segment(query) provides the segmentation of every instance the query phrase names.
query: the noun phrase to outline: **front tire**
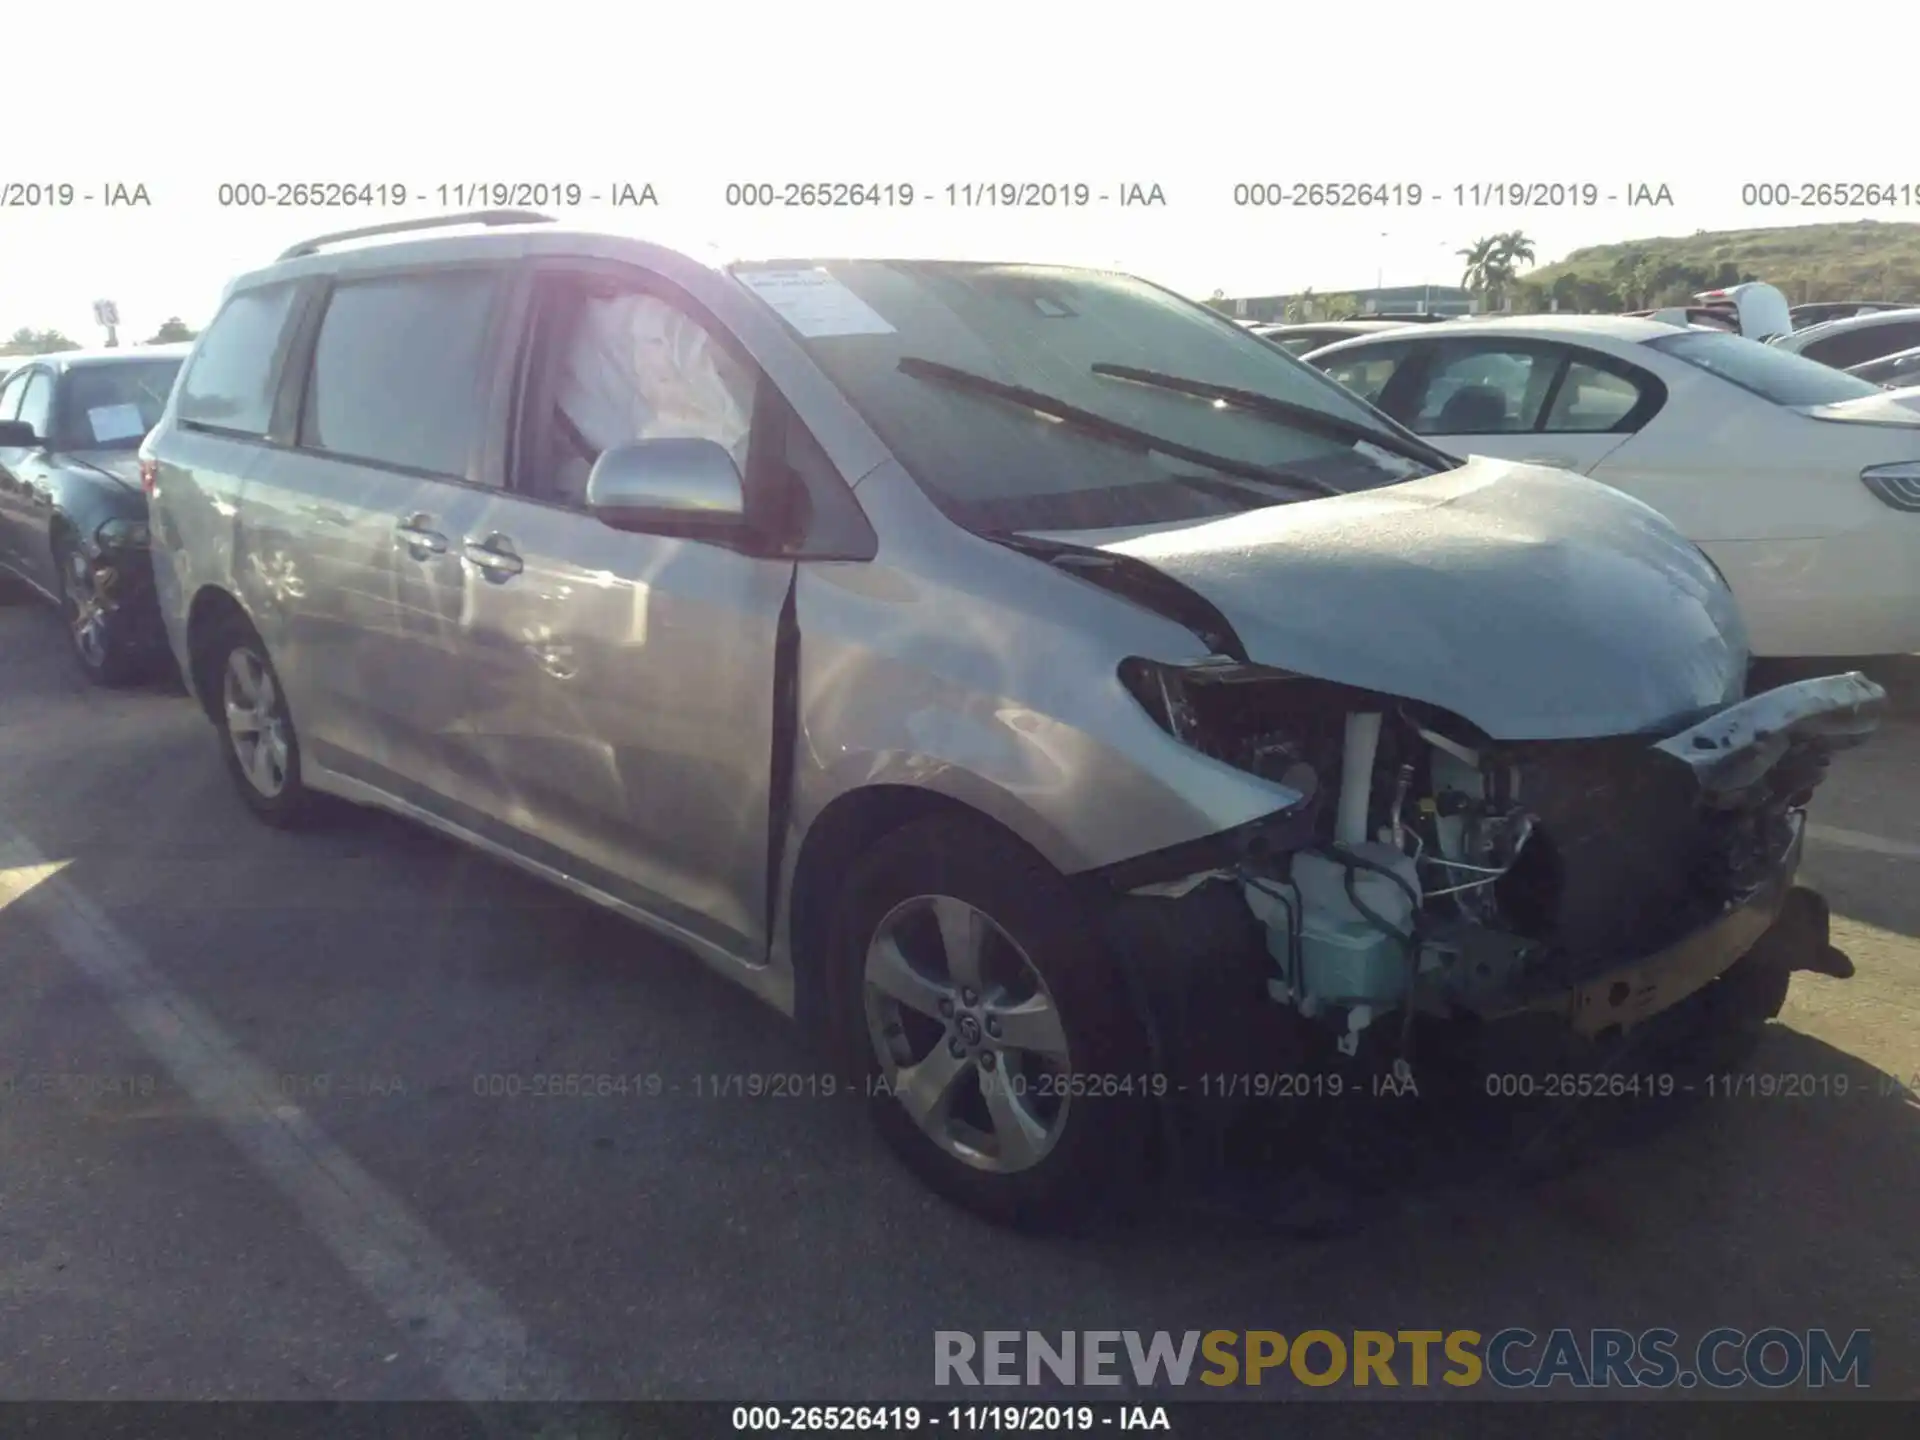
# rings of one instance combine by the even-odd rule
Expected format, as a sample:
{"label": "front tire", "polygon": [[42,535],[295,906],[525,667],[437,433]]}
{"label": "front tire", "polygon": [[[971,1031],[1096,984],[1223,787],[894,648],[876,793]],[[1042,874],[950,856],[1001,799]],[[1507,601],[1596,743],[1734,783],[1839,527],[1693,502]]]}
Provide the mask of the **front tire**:
{"label": "front tire", "polygon": [[298,828],[313,820],[319,798],[303,783],[298,736],[279,679],[263,643],[251,627],[236,619],[225,625],[208,650],[201,682],[219,737],[225,765],[247,807],[263,821],[278,828]]}
{"label": "front tire", "polygon": [[1144,1168],[1152,1109],[1145,1040],[1082,906],[1058,873],[1007,833],[968,815],[937,815],[892,832],[854,865],[839,896],[828,957],[833,1021],[843,1066],[866,1088],[874,1122],[889,1147],[935,1191],[994,1222],[1037,1231],[1076,1227],[1125,1195]]}

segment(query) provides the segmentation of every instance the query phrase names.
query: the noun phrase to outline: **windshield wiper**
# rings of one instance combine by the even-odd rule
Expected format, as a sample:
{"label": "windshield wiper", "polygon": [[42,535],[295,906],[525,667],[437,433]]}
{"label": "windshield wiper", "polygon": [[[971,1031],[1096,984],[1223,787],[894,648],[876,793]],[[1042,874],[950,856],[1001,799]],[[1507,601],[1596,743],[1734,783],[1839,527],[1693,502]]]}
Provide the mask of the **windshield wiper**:
{"label": "windshield wiper", "polygon": [[1368,443],[1424,465],[1451,470],[1458,462],[1452,457],[1409,438],[1353,420],[1249,390],[1130,366],[1101,362],[1090,367],[1094,375],[1123,380],[1224,403],[1238,409],[1341,439]]}
{"label": "windshield wiper", "polygon": [[1132,599],[1187,628],[1214,652],[1244,663],[1249,660],[1243,644],[1226,615],[1201,595],[1136,556],[1017,531],[990,530],[979,532],[984,539],[1025,554]]}
{"label": "windshield wiper", "polygon": [[1311,489],[1327,496],[1347,493],[1336,485],[1312,475],[1222,456],[1162,437],[1080,407],[1045,392],[1001,381],[924,357],[904,356],[897,363],[898,370],[913,377],[999,398],[1135,450],[1156,452],[1243,478]]}

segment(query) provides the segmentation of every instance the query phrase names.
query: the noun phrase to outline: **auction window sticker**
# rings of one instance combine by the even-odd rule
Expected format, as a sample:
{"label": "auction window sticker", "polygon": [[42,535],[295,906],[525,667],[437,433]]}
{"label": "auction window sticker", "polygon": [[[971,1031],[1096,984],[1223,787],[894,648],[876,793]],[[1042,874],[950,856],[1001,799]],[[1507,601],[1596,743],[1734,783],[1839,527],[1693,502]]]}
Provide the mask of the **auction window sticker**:
{"label": "auction window sticker", "polygon": [[735,272],[739,280],[770,306],[802,337],[810,339],[897,333],[894,327],[855,293],[821,267],[798,269],[760,269]]}
{"label": "auction window sticker", "polygon": [[103,444],[145,436],[147,427],[138,404],[121,403],[89,408],[87,413],[90,428],[94,442]]}

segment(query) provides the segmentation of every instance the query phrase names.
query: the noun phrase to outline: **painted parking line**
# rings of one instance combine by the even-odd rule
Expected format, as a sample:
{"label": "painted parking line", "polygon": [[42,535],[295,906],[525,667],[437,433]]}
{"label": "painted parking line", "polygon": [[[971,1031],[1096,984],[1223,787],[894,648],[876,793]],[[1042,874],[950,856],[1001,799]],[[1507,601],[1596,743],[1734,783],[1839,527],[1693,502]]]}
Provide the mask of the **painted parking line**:
{"label": "painted parking line", "polygon": [[270,1071],[241,1051],[207,1012],[171,985],[140,947],[29,841],[0,821],[0,924],[29,915],[102,993],[118,1016],[189,1096],[293,1206],[313,1233],[413,1344],[422,1344],[453,1398],[471,1403],[504,1400],[563,1400],[578,1394],[560,1367],[536,1351],[524,1326],[500,1298],[472,1276],[406,1207],[329,1138],[300,1107],[283,1102]]}
{"label": "painted parking line", "polygon": [[1920,860],[1920,844],[1894,840],[1864,832],[1818,824],[1809,824],[1807,828],[1808,837],[1816,841],[1898,858]]}

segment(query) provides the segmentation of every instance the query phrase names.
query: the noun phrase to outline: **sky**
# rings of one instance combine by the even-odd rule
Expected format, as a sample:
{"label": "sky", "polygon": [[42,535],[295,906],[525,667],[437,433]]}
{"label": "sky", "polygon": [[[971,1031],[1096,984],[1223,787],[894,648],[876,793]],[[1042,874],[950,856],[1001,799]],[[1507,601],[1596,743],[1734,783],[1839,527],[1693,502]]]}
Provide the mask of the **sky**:
{"label": "sky", "polygon": [[[1494,231],[1524,229],[1543,263],[1583,244],[1845,218],[1920,222],[1920,176],[1902,84],[1862,83],[1875,65],[1796,66],[1820,26],[1713,0],[1493,7],[1381,0],[1355,5],[1002,3],[645,6],[554,0],[509,11],[340,0],[300,9],[179,0],[165,7],[11,6],[6,27],[7,92],[27,99],[0,140],[0,336],[26,325],[96,342],[93,301],[114,300],[127,338],[142,339],[172,314],[203,325],[227,280],[310,234],[467,207],[450,187],[496,182],[579,186],[586,196],[651,185],[659,204],[630,210],[589,202],[550,214],[713,256],[875,254],[1112,265],[1201,297],[1459,281],[1457,250]],[[912,185],[913,205],[836,209],[729,206],[727,186],[810,182]],[[1422,202],[1355,209],[1237,206],[1235,186],[1317,182],[1421,187]],[[374,183],[407,191],[405,205],[347,210],[223,205],[221,186]],[[1902,53],[1920,42],[1920,4],[1857,0],[1836,8],[1836,43]],[[1857,181],[1889,186],[1904,203],[1852,211],[1748,204],[1743,186]],[[1088,185],[1085,208],[949,204],[947,186]],[[1497,188],[1590,185],[1599,204],[1501,207]],[[37,187],[73,185],[72,206],[21,204]],[[144,187],[149,205],[106,206],[113,186]],[[1671,194],[1671,206],[1626,206],[1639,186]],[[1120,207],[1127,186],[1166,203]]]}

